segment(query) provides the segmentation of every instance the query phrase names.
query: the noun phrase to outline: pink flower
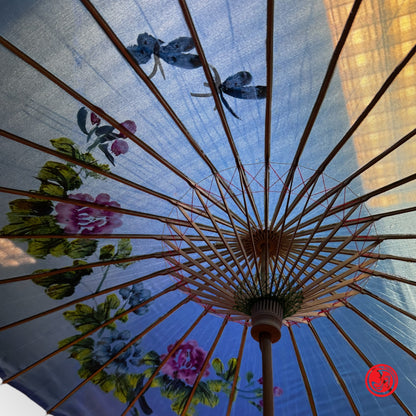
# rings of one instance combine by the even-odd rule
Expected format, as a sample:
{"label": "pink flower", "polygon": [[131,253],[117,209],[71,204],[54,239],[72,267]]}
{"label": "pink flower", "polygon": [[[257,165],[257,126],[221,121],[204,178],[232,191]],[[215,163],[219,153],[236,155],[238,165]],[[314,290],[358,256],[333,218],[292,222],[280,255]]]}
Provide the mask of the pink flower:
{"label": "pink flower", "polygon": [[278,397],[282,395],[283,394],[283,390],[280,387],[276,386],[273,389],[273,395],[274,397]]}
{"label": "pink flower", "polygon": [[[120,124],[122,126],[132,133],[134,134],[135,133],[137,128],[135,122],[131,120],[127,120]],[[122,138],[126,138],[127,136],[120,132],[118,135],[118,137]]]}
{"label": "pink flower", "polygon": [[[80,232],[82,234],[111,233],[116,228],[122,225],[121,217],[120,213],[66,203],[58,203],[55,208],[57,213],[56,217],[57,221],[65,226],[64,230],[66,233],[75,234]],[[110,201],[110,196],[105,193],[101,193],[94,199],[91,195],[79,193],[70,195],[70,198],[82,201],[90,202],[105,206],[120,207],[118,203],[114,201]]]}
{"label": "pink flower", "polygon": [[262,398],[259,402],[260,407],[263,408],[264,406]]}
{"label": "pink flower", "polygon": [[91,113],[90,118],[92,124],[95,125],[99,125],[101,121],[101,120],[95,113]]}
{"label": "pink flower", "polygon": [[262,385],[263,385],[263,377],[262,377],[258,379],[258,383]]}
{"label": "pink flower", "polygon": [[[174,379],[179,379],[190,385],[194,384],[202,367],[207,354],[208,353],[198,346],[197,342],[193,340],[189,340],[181,345],[169,359],[166,364],[162,367],[161,372],[169,376]],[[203,378],[209,375],[208,365],[203,374]],[[173,344],[168,346],[168,353],[173,349],[174,345]],[[163,354],[160,358],[163,360],[167,354]]]}
{"label": "pink flower", "polygon": [[111,150],[114,154],[115,156],[119,156],[120,154],[124,154],[128,152],[129,147],[127,142],[123,140],[118,139],[114,141],[113,142],[111,146]]}

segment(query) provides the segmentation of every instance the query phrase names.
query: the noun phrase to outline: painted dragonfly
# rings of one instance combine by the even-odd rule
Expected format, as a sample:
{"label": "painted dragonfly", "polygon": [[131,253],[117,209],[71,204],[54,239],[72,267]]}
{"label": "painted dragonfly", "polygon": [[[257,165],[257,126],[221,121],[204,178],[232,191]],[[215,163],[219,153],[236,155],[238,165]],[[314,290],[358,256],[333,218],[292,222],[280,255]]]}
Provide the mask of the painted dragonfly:
{"label": "painted dragonfly", "polygon": [[185,69],[194,69],[199,67],[202,65],[198,55],[195,54],[185,53],[195,48],[194,40],[190,37],[180,37],[166,44],[160,40],[147,33],[142,33],[137,36],[137,45],[128,46],[127,49],[137,62],[139,65],[147,63],[153,55],[155,61],[154,66],[149,78],[152,78],[156,73],[159,68],[164,79],[165,77],[163,69],[160,59],[171,65]]}
{"label": "painted dragonfly", "polygon": [[[223,94],[226,94],[239,99],[262,99],[266,98],[267,86],[253,86],[247,85],[252,82],[252,75],[246,71],[241,71],[229,77],[223,82],[222,82],[219,74],[215,67],[210,65],[213,72],[215,86],[222,102],[229,112],[235,117],[239,119],[226,100]],[[212,96],[212,93],[191,93],[192,96],[197,97],[208,97]],[[204,83],[204,87],[209,87],[209,83]]]}

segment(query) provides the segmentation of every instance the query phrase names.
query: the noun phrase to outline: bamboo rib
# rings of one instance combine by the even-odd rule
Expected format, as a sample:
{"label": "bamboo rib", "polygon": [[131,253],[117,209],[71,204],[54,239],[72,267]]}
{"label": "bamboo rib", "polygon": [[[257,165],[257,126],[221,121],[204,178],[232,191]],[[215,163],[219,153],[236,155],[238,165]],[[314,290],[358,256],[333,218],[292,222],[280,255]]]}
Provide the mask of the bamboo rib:
{"label": "bamboo rib", "polygon": [[[99,107],[93,104],[62,81],[27,55],[10,43],[4,37],[0,36],[0,44],[31,66],[64,91],[87,107],[114,127],[139,146],[152,157],[170,170],[181,179],[186,182],[191,189],[195,189],[198,185],[185,175],[181,170],[177,168],[161,156],[155,150],[129,131],[129,130],[119,123],[105,112]],[[223,210],[223,208],[219,202],[203,189],[199,188],[206,198]],[[134,65],[134,60],[123,47],[125,52],[133,63]],[[243,226],[245,223],[240,217],[236,218]],[[80,0],[84,3],[90,3],[86,0]]]}
{"label": "bamboo rib", "polygon": [[[189,227],[189,223],[186,221],[168,217],[122,208],[118,208],[113,206],[101,205],[96,203],[74,199],[42,194],[39,192],[21,190],[4,187],[0,187],[0,192],[29,197],[30,198],[59,202],[71,205],[75,205],[83,207],[90,207],[102,211],[106,211],[118,213],[125,215],[133,216],[158,221],[170,225],[174,224],[185,227]],[[215,228],[202,224],[197,224],[200,228],[206,231],[215,232]],[[226,234],[227,234],[227,230],[221,230]]]}
{"label": "bamboo rib", "polygon": [[[76,339],[50,353],[34,363],[30,365],[4,380],[3,379],[3,383],[8,383],[46,361],[61,352],[67,349],[93,334],[99,330],[105,327],[123,317],[137,310],[164,295],[174,290],[176,285],[173,285],[139,304],[124,311],[116,315],[112,318],[104,322],[98,326],[91,330],[81,335]],[[189,297],[182,301],[188,301]]]}
{"label": "bamboo rib", "polygon": [[316,181],[340,150],[351,137],[375,106],[396,78],[411,59],[416,54],[416,44],[408,53],[405,57],[396,67],[387,78],[381,87],[370,102],[343,137],[328,155],[305,185],[297,195],[289,208],[289,212],[292,211],[299,201]]}
{"label": "bamboo rib", "polygon": [[405,257],[401,256],[394,255],[381,253],[372,253],[367,255],[373,257],[377,258],[377,260],[394,260],[401,261],[405,262],[416,263],[416,258]]}
{"label": "bamboo rib", "polygon": [[[110,234],[76,234],[66,233],[64,234],[32,234],[28,235],[16,234],[0,234],[0,239],[11,239],[24,240],[29,238],[32,239],[47,239],[51,238],[56,239],[63,238],[72,239],[70,238],[79,239],[144,239],[142,240],[150,239],[162,241],[170,240],[171,241],[183,240],[179,237],[171,234],[116,234],[118,233]],[[203,241],[199,235],[187,235],[187,238],[193,241]],[[210,240],[219,242],[222,241],[220,237],[210,236]]]}
{"label": "bamboo rib", "polygon": [[416,353],[411,350],[391,335],[362,312],[354,306],[347,302],[343,301],[346,307],[350,309],[371,326],[385,337],[388,339],[414,359],[416,359]]}
{"label": "bamboo rib", "polygon": [[[143,277],[132,280],[91,294],[83,297],[78,298],[66,303],[50,309],[20,320],[0,327],[0,332],[11,328],[31,321],[56,312],[83,301],[89,300],[102,295],[113,292],[120,289],[148,280],[155,277],[158,277],[164,274],[169,274],[173,272],[176,268],[165,269],[165,270],[149,274]],[[180,288],[184,283],[179,282],[172,286],[171,285],[172,290]]]}
{"label": "bamboo rib", "polygon": [[301,357],[291,326],[288,327],[289,332],[295,352],[299,367],[308,397],[309,402],[311,410],[313,416],[317,416],[317,413],[315,404],[311,388]]}
{"label": "bamboo rib", "polygon": [[[23,275],[4,279],[0,279],[0,285],[27,280],[31,280],[35,278],[46,277],[61,274],[68,272],[112,265],[135,262],[151,258],[165,258],[173,256],[177,254],[177,250],[172,251],[160,252],[128,257],[121,259],[115,259],[106,261],[102,261],[84,264],[74,265],[57,269],[53,269],[49,271],[33,274]],[[189,248],[184,248],[183,251],[187,253],[193,253],[193,250]],[[204,246],[199,248],[205,251],[210,249],[208,247]],[[217,257],[213,254],[209,256],[212,260]],[[204,259],[199,258],[195,261],[200,261]],[[192,265],[193,263],[184,263],[187,265]],[[208,268],[211,272],[214,269]],[[177,268],[173,268],[172,270],[177,270]]]}
{"label": "bamboo rib", "polygon": [[[235,232],[235,236],[240,250],[244,256],[245,261],[248,267],[249,274],[250,274],[252,279],[254,280],[254,278],[252,272],[252,268],[249,264],[249,260],[246,252],[241,240],[240,236],[238,232]],[[217,184],[218,187],[220,191],[221,196],[228,211],[228,205],[224,197],[223,191],[222,191],[221,187]],[[255,250],[254,241],[252,233],[250,232],[251,228],[249,226],[250,238],[253,249],[253,253],[254,251]],[[234,225],[234,221],[230,215],[229,218],[233,228],[235,228]],[[216,182],[218,183],[218,179],[219,178],[215,177]],[[258,270],[258,266],[256,262],[256,266]]]}
{"label": "bamboo rib", "polygon": [[397,276],[392,275],[382,272],[362,268],[361,271],[363,271],[372,275],[372,276],[379,277],[383,278],[383,279],[395,281],[411,285],[416,286],[416,281],[414,281]]}
{"label": "bamboo rib", "polygon": [[159,373],[163,367],[167,362],[175,353],[178,349],[182,343],[189,335],[192,331],[199,323],[205,315],[209,312],[209,308],[205,308],[199,316],[194,322],[187,330],[182,337],[178,340],[176,342],[170,351],[166,355],[154,372],[149,378],[142,388],[137,394],[134,399],[130,402],[128,406],[123,412],[120,416],[127,416],[127,414],[139,399],[147,390],[150,386],[153,380]]}
{"label": "bamboo rib", "polygon": [[193,386],[191,391],[181,413],[181,416],[186,416],[187,412],[199,383],[208,365],[212,355],[216,347],[226,325],[228,322],[229,318],[227,315],[224,319],[215,339],[207,355],[196,379]]}
{"label": "bamboo rib", "polygon": [[[198,155],[206,164],[214,175],[218,174],[218,172],[214,165],[193,138],[180,119],[162,96],[160,92],[130,54],[117,36],[102,16],[89,0],[80,0],[96,21],[97,23],[108,37],[116,48],[154,95],[172,119],[179,128]],[[231,191],[230,195],[236,204],[240,209],[243,212],[240,201]],[[240,219],[240,223],[244,225],[244,221]]]}
{"label": "bamboo rib", "polygon": [[[202,232],[200,228],[183,209],[179,208],[185,217],[192,226],[203,239],[205,242],[212,250],[217,256],[218,259],[231,274],[234,278],[237,283],[242,284],[238,276],[232,268],[224,259],[212,243],[210,242],[208,237]],[[213,225],[217,232],[220,237],[221,237],[224,244],[227,244],[222,233],[216,225],[214,221]],[[228,276],[219,269],[220,274],[222,274],[224,278],[228,281]],[[236,283],[231,280],[230,283],[233,287],[236,287]],[[198,252],[197,247],[193,248]],[[192,245],[191,241],[188,242]]]}
{"label": "bamboo rib", "polygon": [[[300,259],[313,237],[320,227],[325,218],[327,213],[332,206],[335,202],[339,194],[337,193],[323,213],[321,215],[307,241],[303,246],[301,252],[298,256],[298,259]],[[293,231],[291,241],[287,253],[288,254],[291,248],[296,236],[297,238],[298,229],[301,225],[302,214],[301,214],[295,230]],[[292,273],[294,268],[292,265],[292,268],[283,282],[283,287],[287,282],[289,277]],[[302,213],[305,209],[309,200],[310,196],[312,192],[310,192],[307,200],[304,206]],[[280,275],[279,276],[279,284],[280,282]]]}
{"label": "bamboo rib", "polygon": [[264,157],[265,168],[264,189],[264,228],[266,231],[266,241],[265,245],[266,249],[266,253],[265,260],[267,265],[269,262],[269,198],[270,176],[270,161],[271,139],[272,104],[273,88],[273,49],[274,27],[274,0],[268,0],[267,5],[267,24],[266,47],[266,57],[267,79],[266,83],[267,87],[265,117],[265,134]]}
{"label": "bamboo rib", "polygon": [[[121,264],[139,261],[152,258],[164,258],[169,257],[176,254],[176,251],[164,252],[159,252],[142,255],[128,257],[121,259],[115,259],[106,261],[102,261],[84,264],[75,265],[52,270],[45,272],[33,274],[23,275],[15,277],[0,280],[0,284],[4,284],[22,281],[27,280],[31,280],[35,278],[46,277],[73,271],[82,270],[93,268],[106,266],[111,265]],[[191,249],[183,249],[187,252],[191,252]]]}
{"label": "bamboo rib", "polygon": [[[291,186],[296,168],[297,168],[300,159],[321,107],[324,100],[336,67],[337,62],[344,46],[361,3],[361,0],[355,0],[348,17],[341,35],[334,50],[319,92],[301,138],[286,179],[272,218],[271,227],[273,227],[276,220],[287,191]],[[290,208],[285,210],[285,217],[291,212]],[[278,223],[275,228],[276,230],[281,225]]]}
{"label": "bamboo rib", "polygon": [[[239,261],[237,261],[235,254],[230,245],[225,238],[223,233],[217,225],[216,219],[212,216],[208,207],[205,208],[205,203],[199,192],[196,189],[196,194],[201,202],[210,218],[213,225],[221,239],[224,245],[234,261],[244,280],[247,282],[243,269]],[[228,205],[224,199],[223,200],[226,209],[228,210]],[[235,228],[234,231],[236,236],[239,234]],[[232,223],[231,227],[234,227],[233,221]],[[229,218],[233,218],[230,216],[229,214]],[[240,283],[239,279],[237,279]],[[223,196],[223,194],[220,195]]]}
{"label": "bamboo rib", "polygon": [[[128,186],[155,197],[159,199],[164,200],[176,207],[181,207],[200,216],[208,217],[206,213],[198,208],[180,201],[174,198],[141,185],[108,171],[105,171],[97,167],[65,154],[41,145],[30,141],[0,128],[0,135],[14,141],[42,152],[77,165]],[[219,217],[215,217],[216,221],[226,226],[231,227],[230,223]],[[240,232],[245,231],[241,228],[239,228]]]}
{"label": "bamboo rib", "polygon": [[91,380],[104,369],[116,359],[120,356],[138,341],[145,335],[171,315],[182,306],[190,300],[190,297],[184,299],[171,309],[165,314],[150,325],[143,331],[136,336],[114,355],[114,356],[101,366],[89,376],[86,378],[72,390],[62,399],[47,411],[50,413],[55,410],[59,407],[82,387]]}
{"label": "bamboo rib", "polygon": [[[203,49],[191,15],[185,0],[178,0],[180,6],[182,10],[183,15],[195,44],[195,48],[201,61],[203,69],[211,91],[216,107],[219,116],[232,153],[234,157],[236,166],[240,176],[241,188],[244,197],[246,191],[249,199],[259,227],[261,226],[261,221],[249,184],[240,158],[225,115],[211,72],[210,68]],[[251,217],[248,215],[248,211],[245,209],[247,220],[247,225],[249,225],[251,221]]]}
{"label": "bamboo rib", "polygon": [[354,402],[344,381],[340,375],[337,369],[321,340],[311,322],[309,322],[308,325],[311,330],[323,353],[334,374],[337,379],[339,384],[343,390],[348,400],[353,411],[356,416],[361,416]]}
{"label": "bamboo rib", "polygon": [[384,158],[390,154],[395,150],[406,143],[412,138],[416,135],[416,128],[415,128],[391,146],[384,151],[379,154],[364,165],[347,178],[338,184],[334,187],[326,191],[324,195],[316,200],[311,205],[307,207],[305,211],[299,214],[289,221],[286,225],[288,227],[298,220],[299,215],[304,215],[310,212],[321,204],[335,193],[341,190],[346,188],[352,181]]}
{"label": "bamboo rib", "polygon": [[[232,292],[228,290],[221,280],[217,280],[213,278],[209,279],[205,275],[195,271],[189,267],[179,262],[173,258],[168,258],[168,260],[182,270],[188,273],[194,277],[189,277],[182,275],[178,275],[178,278],[183,282],[195,286],[204,290],[211,293],[212,296],[217,296],[225,300],[233,301]],[[223,284],[223,287],[218,285]],[[170,273],[173,275],[175,273]]]}
{"label": "bamboo rib", "polygon": [[413,314],[389,302],[375,294],[371,292],[365,288],[358,285],[357,286],[355,283],[350,285],[350,287],[358,291],[362,294],[367,295],[372,298],[397,311],[411,319],[416,321],[416,315]]}
{"label": "bamboo rib", "polygon": [[[325,280],[331,278],[336,280],[339,276],[333,276],[336,272],[347,266],[347,264],[350,264],[361,256],[361,252],[357,252],[356,254],[345,260],[338,265],[331,269],[328,273],[324,273],[318,278],[312,282],[305,286],[306,282],[312,278],[316,274],[313,272],[307,275],[308,279],[302,281],[303,291],[304,295],[313,294],[319,291],[327,286],[328,282],[325,282]],[[351,267],[345,272],[340,275],[343,276],[347,273],[350,274],[357,271],[362,271],[366,267],[376,262],[376,259],[368,259],[362,265],[358,264]],[[368,251],[375,247],[369,246],[364,249]]]}
{"label": "bamboo rib", "polygon": [[[384,193],[408,183],[412,181],[416,180],[416,174],[413,174],[401,179],[379,188],[366,194],[360,196],[352,200],[348,201],[341,205],[335,207],[329,211],[327,217],[334,215],[348,208],[357,206],[361,205],[370,199],[374,197]],[[303,226],[309,225],[319,219],[322,216],[318,216],[303,223]]]}
{"label": "bamboo rib", "polygon": [[[130,281],[118,285],[80,298],[75,299],[69,302],[56,307],[6,325],[0,327],[0,331],[6,330],[11,328],[53,313],[66,308],[79,302],[85,301],[104,294],[110,293],[119,289],[157,277],[168,274],[174,275],[176,270],[177,271],[181,269],[178,267],[173,267],[164,269]],[[62,273],[70,270],[75,270],[84,269],[90,267],[96,267],[92,265],[105,265],[99,262],[83,265],[75,266],[43,273],[37,274],[36,277],[44,277]],[[123,259],[117,262],[118,263],[126,262],[132,259]],[[181,287],[183,283],[179,283],[174,287]],[[28,275],[27,278],[30,279],[34,277],[34,275]],[[23,280],[21,275],[21,277],[15,279]],[[213,298],[219,301],[217,297]],[[108,262],[100,262],[104,264]]]}
{"label": "bamboo rib", "polygon": [[[198,268],[205,274],[211,278],[212,282],[216,282],[220,284],[225,288],[228,289],[228,285],[232,287],[237,288],[236,283],[231,279],[212,261],[201,251],[199,252],[197,251],[199,255],[203,254],[201,257],[211,265],[215,270],[225,281],[225,282],[209,270],[198,261],[189,255],[181,249],[176,248],[176,252],[180,255],[187,259],[189,263]],[[166,242],[170,247],[174,249],[175,245],[170,242]],[[170,260],[173,257],[169,257]],[[204,278],[201,279],[204,280]]]}
{"label": "bamboo rib", "polygon": [[[373,364],[348,335],[333,317],[333,316],[328,313],[325,314],[341,334],[347,342],[367,365],[369,368],[373,367]],[[396,401],[402,408],[408,416],[412,416],[413,414],[404,404],[397,395],[396,393],[392,393],[392,394]]]}
{"label": "bamboo rib", "polygon": [[[320,269],[318,268],[323,266],[338,253],[338,251],[344,248],[353,240],[353,234],[347,238],[345,238],[341,244],[327,257],[327,259],[321,262],[313,268],[314,274]],[[313,254],[294,278],[295,280],[299,279],[301,275],[306,269],[306,267],[310,265],[314,258],[318,253],[316,250]],[[322,242],[320,246],[326,245],[331,237],[337,230],[341,225],[342,221],[339,226],[335,228],[327,238]],[[356,234],[360,234],[366,228],[371,224],[366,222],[362,227],[360,227]],[[308,279],[307,276],[301,281],[301,285],[305,284]],[[348,215],[344,218],[348,218]],[[300,285],[296,285],[297,288]]]}
{"label": "bamboo rib", "polygon": [[235,400],[236,388],[238,381],[239,377],[239,373],[241,365],[242,357],[245,344],[248,327],[248,321],[246,321],[243,330],[237,360],[236,368],[234,376],[230,394],[228,404],[226,415],[226,416],[230,416],[231,411],[234,400]]}

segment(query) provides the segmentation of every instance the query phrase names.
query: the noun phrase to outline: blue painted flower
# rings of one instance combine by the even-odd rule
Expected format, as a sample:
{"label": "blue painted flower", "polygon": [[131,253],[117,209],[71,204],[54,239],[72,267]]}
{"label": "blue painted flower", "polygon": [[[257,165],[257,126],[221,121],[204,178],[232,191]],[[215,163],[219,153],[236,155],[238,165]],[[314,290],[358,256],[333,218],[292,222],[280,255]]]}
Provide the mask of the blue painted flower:
{"label": "blue painted flower", "polygon": [[[119,292],[123,299],[127,301],[131,308],[141,304],[150,297],[151,293],[149,290],[145,289],[142,283],[138,283],[128,288],[123,288],[119,290]],[[136,315],[142,315],[148,311],[148,305],[146,305],[133,311]]]}
{"label": "blue painted flower", "polygon": [[[102,365],[104,364],[113,357],[123,348],[124,348],[129,341],[131,337],[130,331],[125,330],[120,332],[116,331],[112,331],[111,335],[99,339],[96,343],[96,347],[93,354],[93,358]],[[137,343],[130,347],[106,367],[106,370],[110,372],[119,373],[126,372],[130,366],[139,366],[140,360],[142,353]]]}

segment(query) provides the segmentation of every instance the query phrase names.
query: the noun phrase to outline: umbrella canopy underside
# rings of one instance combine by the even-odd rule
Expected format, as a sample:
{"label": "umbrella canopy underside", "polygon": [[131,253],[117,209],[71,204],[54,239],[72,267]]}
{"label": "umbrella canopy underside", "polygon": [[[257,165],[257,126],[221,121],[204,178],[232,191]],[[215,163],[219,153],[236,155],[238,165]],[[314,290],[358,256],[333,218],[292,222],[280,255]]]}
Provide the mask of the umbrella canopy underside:
{"label": "umbrella canopy underside", "polygon": [[[96,415],[243,415],[268,414],[259,343],[249,335],[259,303],[278,306],[282,325],[272,349],[273,377],[269,399],[278,415],[416,415],[415,203],[416,103],[416,2],[394,0],[232,1],[46,0],[1,0],[0,5],[1,152],[0,281],[0,377],[28,395],[55,416]],[[376,364],[378,371],[367,373]]]}

